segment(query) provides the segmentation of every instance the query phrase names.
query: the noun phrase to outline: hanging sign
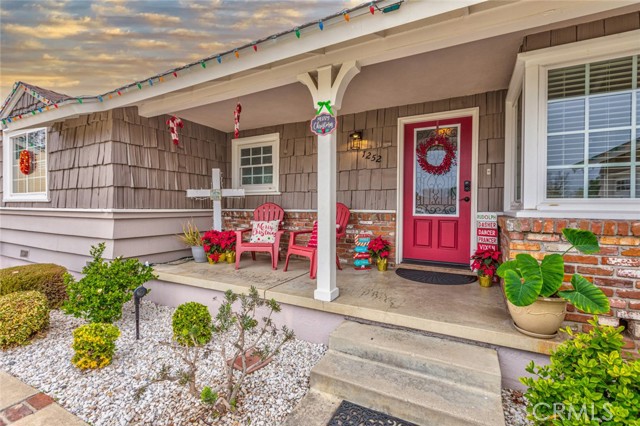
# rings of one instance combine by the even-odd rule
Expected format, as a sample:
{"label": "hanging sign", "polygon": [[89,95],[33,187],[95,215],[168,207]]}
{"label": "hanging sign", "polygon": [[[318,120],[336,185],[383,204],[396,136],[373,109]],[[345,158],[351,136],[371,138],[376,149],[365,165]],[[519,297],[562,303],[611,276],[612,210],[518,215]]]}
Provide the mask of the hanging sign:
{"label": "hanging sign", "polygon": [[477,248],[481,250],[499,250],[498,239],[497,213],[482,212],[476,214],[477,236]]}
{"label": "hanging sign", "polygon": [[337,121],[336,117],[328,113],[321,113],[313,118],[310,124],[310,128],[313,133],[319,136],[331,134],[336,130],[337,126]]}

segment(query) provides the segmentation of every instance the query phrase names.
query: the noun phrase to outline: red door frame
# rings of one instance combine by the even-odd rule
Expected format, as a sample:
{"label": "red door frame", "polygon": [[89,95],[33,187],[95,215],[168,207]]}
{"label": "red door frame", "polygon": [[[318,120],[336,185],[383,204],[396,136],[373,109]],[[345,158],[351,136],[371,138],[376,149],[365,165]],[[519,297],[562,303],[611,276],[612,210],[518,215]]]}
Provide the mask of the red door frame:
{"label": "red door frame", "polygon": [[[398,174],[398,194],[397,235],[396,239],[398,262],[410,258],[405,251],[405,232],[410,225],[405,222],[406,210],[404,193],[413,190],[413,183],[405,180],[408,167],[413,177],[412,158],[406,159],[404,146],[407,141],[405,137],[406,127],[416,128],[418,123],[437,122],[441,125],[459,121],[460,118],[467,117],[470,121],[470,147],[466,160],[469,165],[464,172],[460,169],[459,181],[460,189],[458,193],[459,198],[469,195],[471,199],[469,205],[468,220],[463,233],[468,234],[465,238],[469,256],[476,242],[475,234],[476,230],[475,215],[477,211],[477,164],[477,151],[479,116],[478,107],[466,109],[411,117],[398,118],[398,163],[399,167]],[[471,193],[462,193],[462,184],[464,180],[471,180]],[[457,263],[467,263],[469,257],[460,255]],[[405,184],[412,184],[408,189]],[[411,206],[410,213],[414,210]],[[460,204],[465,203],[460,200]]]}

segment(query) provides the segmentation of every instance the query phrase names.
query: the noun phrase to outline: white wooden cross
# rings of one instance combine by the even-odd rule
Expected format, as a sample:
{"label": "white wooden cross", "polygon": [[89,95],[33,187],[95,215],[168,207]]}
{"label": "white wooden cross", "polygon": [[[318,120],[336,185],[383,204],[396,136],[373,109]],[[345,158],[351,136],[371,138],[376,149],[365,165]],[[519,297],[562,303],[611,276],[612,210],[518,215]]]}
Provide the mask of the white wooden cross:
{"label": "white wooden cross", "polygon": [[220,169],[213,168],[212,171],[212,189],[187,189],[187,198],[208,198],[213,200],[213,230],[222,231],[222,214],[221,203],[222,197],[244,197],[244,189],[221,189],[221,174]]}

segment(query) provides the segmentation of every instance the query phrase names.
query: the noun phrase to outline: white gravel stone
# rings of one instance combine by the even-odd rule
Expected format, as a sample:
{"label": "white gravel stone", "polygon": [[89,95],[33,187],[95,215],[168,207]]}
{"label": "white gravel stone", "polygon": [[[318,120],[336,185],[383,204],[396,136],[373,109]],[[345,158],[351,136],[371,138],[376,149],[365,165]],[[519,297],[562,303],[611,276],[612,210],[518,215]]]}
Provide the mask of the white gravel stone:
{"label": "white gravel stone", "polygon": [[[125,304],[122,319],[116,323],[121,332],[112,364],[100,370],[83,372],[72,365],[72,331],[85,322],[57,311],[51,311],[50,329],[45,337],[37,339],[28,346],[11,349],[0,355],[0,368],[53,397],[62,406],[94,426],[131,425],[249,425],[275,426],[280,424],[307,392],[310,371],[326,351],[325,346],[295,339],[287,343],[269,365],[247,377],[237,411],[213,421],[209,408],[188,393],[187,386],[165,381],[152,384],[138,401],[134,396],[136,390],[155,377],[163,364],[170,366],[174,374],[185,367],[177,355],[161,342],[170,342],[172,336],[171,319],[174,309],[144,301],[141,307],[140,341],[135,341],[135,319],[132,302]],[[201,355],[197,380],[198,390],[207,385],[213,388],[222,381],[222,362],[217,352]],[[215,349],[219,343],[214,341],[209,346]]]}
{"label": "white gravel stone", "polygon": [[527,401],[522,392],[515,390],[506,388],[502,390],[502,396],[503,408],[505,419],[505,426],[529,426],[534,424],[527,419],[526,405]]}

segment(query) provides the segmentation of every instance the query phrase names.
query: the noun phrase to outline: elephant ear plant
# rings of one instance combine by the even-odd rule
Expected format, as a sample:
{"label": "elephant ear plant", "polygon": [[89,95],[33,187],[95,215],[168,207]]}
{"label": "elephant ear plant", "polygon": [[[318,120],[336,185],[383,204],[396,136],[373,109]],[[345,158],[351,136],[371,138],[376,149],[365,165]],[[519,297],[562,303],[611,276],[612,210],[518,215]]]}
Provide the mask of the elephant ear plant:
{"label": "elephant ear plant", "polygon": [[540,297],[550,298],[559,297],[569,302],[578,309],[589,314],[598,314],[610,312],[609,301],[605,294],[596,286],[579,274],[574,274],[571,279],[572,289],[560,290],[564,277],[564,255],[573,248],[584,254],[592,254],[600,251],[597,237],[590,231],[566,228],[562,230],[564,236],[571,245],[563,254],[546,254],[540,263],[532,255],[523,253],[517,255],[515,260],[506,261],[497,269],[497,275],[504,279],[506,297],[513,305],[521,307],[531,305]]}

